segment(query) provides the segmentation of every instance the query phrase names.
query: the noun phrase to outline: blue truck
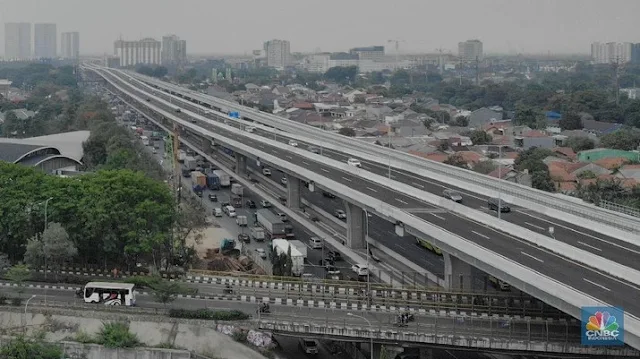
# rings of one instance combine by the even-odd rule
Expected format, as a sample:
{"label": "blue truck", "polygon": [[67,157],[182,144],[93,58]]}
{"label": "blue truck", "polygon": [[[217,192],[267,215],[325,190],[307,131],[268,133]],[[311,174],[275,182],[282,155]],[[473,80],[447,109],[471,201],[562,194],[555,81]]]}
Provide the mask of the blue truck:
{"label": "blue truck", "polygon": [[214,173],[208,173],[207,176],[207,187],[211,190],[219,190],[220,188],[220,180],[218,176]]}

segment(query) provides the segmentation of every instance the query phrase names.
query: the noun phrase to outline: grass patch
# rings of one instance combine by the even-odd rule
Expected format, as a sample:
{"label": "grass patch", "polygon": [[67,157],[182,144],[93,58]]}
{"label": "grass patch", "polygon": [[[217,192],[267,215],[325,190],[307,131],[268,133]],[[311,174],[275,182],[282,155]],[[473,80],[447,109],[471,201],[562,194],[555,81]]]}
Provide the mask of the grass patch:
{"label": "grass patch", "polygon": [[197,309],[193,310],[189,309],[171,309],[169,312],[169,316],[175,318],[207,320],[233,321],[250,319],[250,315],[238,310],[222,311],[213,311],[206,309]]}

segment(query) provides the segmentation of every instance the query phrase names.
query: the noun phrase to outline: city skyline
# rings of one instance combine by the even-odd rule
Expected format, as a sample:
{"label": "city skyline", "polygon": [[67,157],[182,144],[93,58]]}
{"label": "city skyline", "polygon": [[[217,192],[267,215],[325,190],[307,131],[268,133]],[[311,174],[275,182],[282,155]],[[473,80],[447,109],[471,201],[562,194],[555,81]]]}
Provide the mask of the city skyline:
{"label": "city skyline", "polygon": [[[453,0],[445,3],[427,2],[415,0],[401,0],[394,5],[395,13],[378,6],[370,6],[327,0],[322,6],[314,7],[313,18],[333,19],[316,24],[309,22],[308,7],[292,0],[281,0],[268,3],[258,2],[251,4],[227,3],[223,8],[211,2],[195,2],[190,13],[184,3],[165,0],[139,0],[135,2],[116,0],[107,3],[72,0],[45,2],[34,0],[0,0],[0,22],[57,23],[59,32],[77,31],[83,34],[82,54],[107,54],[112,52],[114,39],[122,38],[133,40],[149,37],[159,40],[168,33],[176,33],[189,42],[190,54],[209,53],[249,54],[270,39],[282,39],[291,42],[291,52],[346,51],[353,47],[383,45],[393,54],[393,44],[387,40],[401,39],[400,52],[433,52],[440,47],[453,54],[457,53],[458,42],[476,38],[484,43],[484,53],[574,53],[589,54],[591,42],[640,42],[640,35],[636,35],[634,14],[640,13],[640,2],[633,0],[616,0],[615,5],[595,0],[524,0],[516,2],[504,0],[489,0],[475,1]],[[354,12],[368,15],[363,17],[353,16]],[[140,18],[141,13],[154,15]]]}

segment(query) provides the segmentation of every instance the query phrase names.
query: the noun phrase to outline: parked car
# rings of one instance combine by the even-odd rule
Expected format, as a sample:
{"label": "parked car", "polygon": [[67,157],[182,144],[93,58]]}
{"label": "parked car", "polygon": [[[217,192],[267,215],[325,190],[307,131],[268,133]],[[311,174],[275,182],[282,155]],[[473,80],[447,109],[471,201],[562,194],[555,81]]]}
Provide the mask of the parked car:
{"label": "parked car", "polygon": [[462,195],[457,191],[450,189],[445,189],[443,192],[443,196],[448,199],[452,200],[456,202],[461,203],[463,198],[462,199]]}

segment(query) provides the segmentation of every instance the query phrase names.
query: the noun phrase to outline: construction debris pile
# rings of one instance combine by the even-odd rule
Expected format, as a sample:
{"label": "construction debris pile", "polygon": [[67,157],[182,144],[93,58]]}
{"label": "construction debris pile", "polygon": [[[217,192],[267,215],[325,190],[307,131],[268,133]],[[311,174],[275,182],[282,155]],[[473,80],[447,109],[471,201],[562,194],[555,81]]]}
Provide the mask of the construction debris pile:
{"label": "construction debris pile", "polygon": [[228,252],[222,253],[218,247],[213,249],[208,249],[205,259],[207,270],[227,272],[238,272],[250,274],[262,275],[266,274],[264,270],[258,266],[247,256],[241,255],[237,252]]}

